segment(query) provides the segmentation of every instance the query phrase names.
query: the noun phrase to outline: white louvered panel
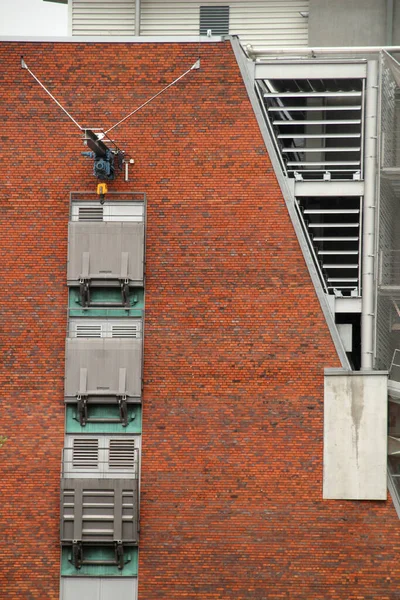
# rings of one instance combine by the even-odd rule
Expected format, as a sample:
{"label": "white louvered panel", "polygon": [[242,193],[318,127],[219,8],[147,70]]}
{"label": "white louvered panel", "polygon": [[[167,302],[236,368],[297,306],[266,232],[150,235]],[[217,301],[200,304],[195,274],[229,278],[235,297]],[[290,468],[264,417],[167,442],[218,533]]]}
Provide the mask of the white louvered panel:
{"label": "white louvered panel", "polygon": [[130,338],[141,339],[141,320],[134,321],[130,320],[132,321],[126,322],[121,321],[117,323],[110,323],[110,337],[115,338]]}
{"label": "white louvered panel", "polygon": [[135,439],[114,438],[109,439],[109,469],[134,469],[135,463]]}
{"label": "white louvered panel", "polygon": [[140,319],[135,319],[117,320],[113,319],[107,320],[81,319],[70,319],[69,330],[69,337],[74,338],[128,338],[141,339],[142,323]]}
{"label": "white louvered panel", "polygon": [[308,41],[308,19],[302,16],[300,12],[307,13],[309,9],[309,0],[211,0],[202,2],[198,0],[142,0],[141,25],[141,35],[198,35],[200,22],[200,6],[230,6],[230,33],[239,35],[242,43],[247,44],[267,46],[306,46]]}
{"label": "white louvered panel", "polygon": [[75,323],[71,333],[72,333],[71,337],[84,338],[99,338],[104,337],[104,334],[102,324],[96,324],[85,322],[81,323]]}
{"label": "white louvered panel", "polygon": [[63,458],[63,477],[68,478],[80,477],[89,478],[127,478],[138,477],[138,463],[140,447],[140,436],[133,437],[102,435],[86,437],[67,435]]}
{"label": "white louvered panel", "polygon": [[135,31],[135,0],[72,0],[72,35],[134,35]]}
{"label": "white louvered panel", "polygon": [[73,202],[71,209],[71,221],[88,222],[101,222],[105,221],[120,222],[144,222],[144,204],[132,202],[107,202],[103,206],[96,202]]}
{"label": "white louvered panel", "polygon": [[93,469],[97,469],[99,465],[99,442],[98,438],[77,438],[79,437],[73,439],[72,454],[72,464],[73,468]]}

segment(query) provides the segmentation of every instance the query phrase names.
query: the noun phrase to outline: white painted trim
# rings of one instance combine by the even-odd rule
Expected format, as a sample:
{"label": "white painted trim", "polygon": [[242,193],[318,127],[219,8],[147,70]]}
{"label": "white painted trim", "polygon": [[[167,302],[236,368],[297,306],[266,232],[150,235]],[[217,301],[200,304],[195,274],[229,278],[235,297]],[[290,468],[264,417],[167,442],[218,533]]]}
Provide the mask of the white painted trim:
{"label": "white painted trim", "polygon": [[209,37],[205,36],[144,36],[68,36],[64,37],[36,36],[0,36],[0,42],[17,42],[40,43],[46,42],[51,43],[131,43],[133,44],[138,43],[142,44],[159,43],[214,43],[223,42],[230,38],[227,36],[213,36]]}
{"label": "white painted trim", "polygon": [[316,79],[321,78],[325,79],[330,78],[340,79],[353,78],[365,78],[367,73],[367,68],[366,61],[360,62],[344,62],[339,61],[329,62],[317,62],[313,63],[304,61],[291,61],[290,64],[275,60],[274,62],[268,62],[256,63],[255,68],[255,79]]}

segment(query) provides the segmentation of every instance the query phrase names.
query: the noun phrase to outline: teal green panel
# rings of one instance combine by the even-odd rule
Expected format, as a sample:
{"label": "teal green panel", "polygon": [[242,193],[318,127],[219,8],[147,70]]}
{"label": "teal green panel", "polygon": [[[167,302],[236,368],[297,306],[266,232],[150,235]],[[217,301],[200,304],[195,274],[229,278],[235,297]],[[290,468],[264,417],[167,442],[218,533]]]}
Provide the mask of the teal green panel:
{"label": "teal green panel", "polygon": [[[63,547],[61,558],[61,576],[66,576],[121,577],[128,577],[137,576],[138,570],[138,548],[132,546],[124,548],[124,555],[125,565],[123,569],[119,570],[117,566],[111,565],[83,565],[80,569],[76,569],[71,561],[72,551],[72,547]],[[92,560],[114,560],[114,551],[113,547],[96,546],[92,546],[88,548],[84,547],[84,558]]]}
{"label": "teal green panel", "polygon": [[[66,433],[103,433],[134,434],[141,433],[142,423],[142,408],[140,404],[127,404],[128,416],[128,424],[125,428],[121,423],[87,423],[85,427],[81,427],[77,414],[77,404],[66,404]],[[88,404],[88,416],[95,418],[118,418],[119,412],[117,404],[112,405]]]}
{"label": "teal green panel", "polygon": [[[70,288],[69,293],[69,312],[70,316],[99,317],[122,317],[126,316],[135,317],[139,317],[143,316],[144,300],[144,292],[143,288],[133,288],[130,294],[130,301],[131,307],[128,311],[123,308],[110,308],[104,307],[83,309],[80,305],[78,288]],[[91,288],[91,302],[100,304],[102,303],[121,302],[121,294],[119,288],[100,288]]]}

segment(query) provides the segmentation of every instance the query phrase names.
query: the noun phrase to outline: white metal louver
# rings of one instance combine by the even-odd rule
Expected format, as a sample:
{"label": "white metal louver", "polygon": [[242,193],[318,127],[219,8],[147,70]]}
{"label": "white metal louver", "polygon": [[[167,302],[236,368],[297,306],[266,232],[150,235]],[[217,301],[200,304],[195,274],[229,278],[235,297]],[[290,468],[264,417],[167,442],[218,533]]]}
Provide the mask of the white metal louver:
{"label": "white metal louver", "polygon": [[96,202],[73,202],[71,208],[71,221],[88,222],[144,222],[144,206],[143,202],[120,202],[114,201],[112,202],[105,202],[102,206]]}
{"label": "white metal louver", "polygon": [[108,35],[135,35],[135,0],[72,0],[71,5],[70,19],[70,24],[72,35],[83,35],[87,36]]}
{"label": "white metal louver", "polygon": [[75,437],[72,442],[72,465],[73,469],[80,469],[91,470],[99,468],[99,438],[87,438]]}
{"label": "white metal louver", "polygon": [[127,469],[134,469],[135,461],[135,439],[114,438],[109,440],[109,447],[108,466],[110,470]]}
{"label": "white metal louver", "polygon": [[63,456],[63,478],[102,478],[136,478],[138,474],[138,455],[140,444],[140,436],[131,437],[103,435],[93,436],[75,436],[67,435]]}
{"label": "white metal louver", "polygon": [[103,332],[103,324],[96,324],[90,323],[84,322],[86,323],[75,323],[74,326],[71,337],[84,338],[99,338],[104,337]]}
{"label": "white metal louver", "polygon": [[199,34],[200,26],[200,7],[229,7],[229,34],[239,35],[242,44],[247,44],[267,46],[306,46],[308,42],[308,20],[306,16],[309,9],[309,0],[208,0],[207,2],[199,0],[141,0],[140,34],[144,36],[166,35],[183,36]]}
{"label": "white metal louver", "polygon": [[86,319],[80,319],[70,319],[69,328],[69,338],[120,338],[141,339],[142,335],[142,323],[141,319],[110,320]]}

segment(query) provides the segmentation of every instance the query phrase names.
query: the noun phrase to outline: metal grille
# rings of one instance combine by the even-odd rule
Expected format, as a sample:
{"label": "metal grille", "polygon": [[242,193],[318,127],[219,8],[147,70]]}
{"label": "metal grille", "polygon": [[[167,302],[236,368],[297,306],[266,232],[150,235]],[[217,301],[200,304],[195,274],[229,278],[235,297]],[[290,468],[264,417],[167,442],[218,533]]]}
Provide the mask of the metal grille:
{"label": "metal grille", "polygon": [[130,324],[121,324],[111,325],[111,337],[116,338],[130,338],[141,339],[141,324],[138,320],[138,322]]}
{"label": "metal grille", "polygon": [[76,324],[75,331],[75,337],[80,338],[102,338],[102,324],[89,324],[85,323],[83,324]]}
{"label": "metal grille", "polygon": [[384,51],[381,57],[381,112],[380,116],[381,128],[380,175],[378,242],[378,272],[376,318],[375,353],[375,368],[382,369],[388,369],[391,363],[393,352],[400,347],[400,240],[399,236],[400,198],[400,139],[399,134],[400,88],[400,65]]}
{"label": "metal grille", "polygon": [[109,469],[134,469],[135,461],[135,444],[134,440],[116,439],[110,439],[109,448]]}
{"label": "metal grille", "polygon": [[71,210],[71,221],[88,222],[101,222],[105,221],[118,222],[144,222],[145,209],[144,202],[120,202],[116,201],[106,202],[101,206],[97,198],[91,202],[82,202],[72,201]]}
{"label": "metal grille", "polygon": [[212,35],[225,35],[229,34],[229,13],[230,9],[229,6],[200,6],[200,35],[207,35],[208,30],[211,30]]}
{"label": "metal grille", "polygon": [[119,478],[138,478],[138,448],[139,440],[135,438],[117,437],[109,437],[104,435],[91,437],[67,436],[66,446],[63,450],[63,477],[70,478],[78,477],[107,479],[114,476],[117,469]]}
{"label": "metal grille", "polygon": [[381,150],[381,164],[383,168],[388,167],[394,167],[397,162],[396,158],[398,154],[397,145],[396,106],[398,99],[396,91],[396,82],[392,72],[389,57],[383,55],[382,59],[381,82],[381,137],[382,141]]}
{"label": "metal grille", "polygon": [[101,322],[92,320],[78,319],[71,319],[69,326],[69,337],[74,338],[118,338],[141,339],[142,333],[142,324],[140,319],[132,319],[121,321],[103,321]]}
{"label": "metal grille", "polygon": [[103,206],[79,206],[78,209],[78,221],[82,222],[83,221],[88,221],[92,222],[97,221],[103,222]]}
{"label": "metal grille", "polygon": [[99,440],[96,438],[74,438],[72,452],[72,464],[74,468],[93,469],[97,469],[99,461]]}

